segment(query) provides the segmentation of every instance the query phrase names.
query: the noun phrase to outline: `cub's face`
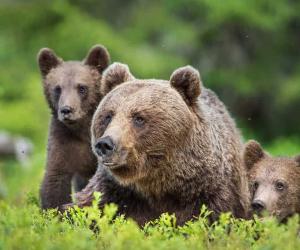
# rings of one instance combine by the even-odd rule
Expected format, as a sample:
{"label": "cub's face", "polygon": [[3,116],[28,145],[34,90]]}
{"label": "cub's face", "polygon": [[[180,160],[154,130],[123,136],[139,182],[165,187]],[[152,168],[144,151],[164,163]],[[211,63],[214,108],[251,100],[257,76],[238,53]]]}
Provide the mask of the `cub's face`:
{"label": "cub's face", "polygon": [[92,115],[101,98],[100,89],[100,81],[102,72],[109,62],[109,56],[104,47],[96,46],[91,49],[86,58],[83,62],[75,61],[64,62],[63,60],[58,58],[50,49],[42,49],[38,57],[40,67],[43,79],[45,95],[54,115],[63,123],[68,126],[71,126],[81,122],[88,116]]}
{"label": "cub's face", "polygon": [[[128,70],[124,65],[115,64],[108,68],[103,77],[103,85],[106,89],[111,83],[116,84],[115,80],[123,74],[122,81],[127,81],[114,89],[105,96],[98,107],[95,113],[92,124],[92,142],[93,150],[98,159],[99,163],[106,168],[117,178],[119,182],[125,185],[139,181],[157,173],[158,169],[169,163],[169,161],[172,157],[172,150],[184,143],[191,128],[193,123],[193,116],[191,111],[186,103],[176,89],[171,87],[167,81],[149,80],[135,80]],[[122,70],[126,70],[125,74]]]}
{"label": "cub's face", "polygon": [[[271,157],[261,149],[259,145],[252,141],[246,146],[245,153],[246,165],[248,168],[248,173],[252,202],[252,208],[254,212],[261,215],[265,212],[267,214],[276,216],[279,220],[283,220],[293,214],[300,212],[300,161],[298,158],[278,157]],[[253,148],[257,148],[254,151]]]}
{"label": "cub's face", "polygon": [[66,124],[72,124],[82,120],[89,114],[92,115],[92,114],[100,100],[100,73],[93,69],[80,63],[70,62],[66,62],[55,68],[46,76],[45,83],[46,92],[52,107],[57,116],[60,121]]}

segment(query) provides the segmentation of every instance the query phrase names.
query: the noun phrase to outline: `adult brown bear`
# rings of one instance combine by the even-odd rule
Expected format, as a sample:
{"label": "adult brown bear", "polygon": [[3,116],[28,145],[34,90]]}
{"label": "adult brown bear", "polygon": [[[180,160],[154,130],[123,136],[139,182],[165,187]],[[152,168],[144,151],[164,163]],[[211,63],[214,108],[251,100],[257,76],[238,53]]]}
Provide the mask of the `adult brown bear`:
{"label": "adult brown bear", "polygon": [[232,119],[222,103],[213,92],[203,87],[200,80],[199,72],[190,66],[177,69],[171,76],[170,81],[156,80],[140,80],[133,77],[126,65],[115,63],[104,72],[102,82],[102,89],[104,93],[109,92],[100,103],[94,115],[91,129],[93,150],[98,159],[99,165],[98,170],[85,189],[76,195],[77,203],[80,207],[90,205],[93,199],[93,192],[98,191],[102,193],[100,207],[107,203],[114,203],[118,205],[118,212],[134,219],[141,225],[150,220],[157,218],[163,212],[175,213],[179,225],[199,215],[201,204],[206,204],[208,208],[214,212],[212,219],[216,218],[221,212],[232,212],[235,217],[246,217],[247,213],[249,200],[247,179],[242,159],[242,145],[239,134]]}

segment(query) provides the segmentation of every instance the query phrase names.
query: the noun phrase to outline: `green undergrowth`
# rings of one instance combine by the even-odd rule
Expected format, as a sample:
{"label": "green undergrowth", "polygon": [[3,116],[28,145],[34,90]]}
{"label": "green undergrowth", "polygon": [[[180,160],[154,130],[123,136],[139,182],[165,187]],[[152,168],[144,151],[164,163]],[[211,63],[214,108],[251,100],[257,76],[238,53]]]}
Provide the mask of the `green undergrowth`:
{"label": "green undergrowth", "polygon": [[[123,216],[115,217],[116,207],[110,204],[102,211],[98,210],[95,202],[93,206],[89,208],[70,210],[68,215],[58,216],[56,211],[42,212],[39,206],[39,187],[43,176],[45,160],[45,150],[39,150],[37,145],[37,150],[31,160],[30,166],[23,167],[11,160],[0,163],[0,186],[2,190],[2,198],[0,194],[0,249],[115,249],[260,249],[264,250],[283,249],[300,249],[300,238],[298,233],[300,221],[299,215],[292,218],[285,224],[278,224],[275,219],[257,220],[240,220],[232,218],[229,214],[223,214],[218,222],[210,225],[207,220],[208,211],[203,207],[200,216],[195,221],[187,223],[183,226],[177,226],[176,219],[173,215],[164,214],[157,220],[148,224],[143,228],[139,228],[133,220],[125,220]],[[271,144],[263,144],[264,148],[273,155],[294,155],[300,153],[300,147],[298,138],[281,138],[276,140]]]}
{"label": "green undergrowth", "polygon": [[283,249],[290,250],[299,249],[300,241],[298,234],[299,226],[299,216],[292,217],[287,224],[278,224],[275,219],[256,220],[244,220],[232,218],[230,214],[222,214],[219,221],[209,225],[207,218],[210,212],[203,206],[199,217],[192,222],[188,222],[183,226],[177,226],[175,215],[162,214],[160,218],[147,224],[142,229],[132,220],[127,220],[122,216],[115,216],[117,208],[112,204],[107,205],[103,210],[99,210],[96,206],[99,194],[92,207],[81,209],[77,208],[69,210],[68,214],[60,215],[54,210],[46,212],[40,210],[36,197],[29,195],[23,206],[16,207],[0,201],[0,249]]}

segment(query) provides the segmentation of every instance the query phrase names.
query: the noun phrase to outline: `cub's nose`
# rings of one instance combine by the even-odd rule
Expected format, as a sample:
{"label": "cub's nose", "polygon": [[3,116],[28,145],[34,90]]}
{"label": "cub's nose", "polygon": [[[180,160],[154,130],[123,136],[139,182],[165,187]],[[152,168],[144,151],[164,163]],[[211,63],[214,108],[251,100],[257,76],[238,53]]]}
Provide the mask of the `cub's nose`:
{"label": "cub's nose", "polygon": [[256,212],[262,212],[265,208],[266,207],[264,202],[260,200],[254,200],[251,205],[252,209]]}
{"label": "cub's nose", "polygon": [[64,116],[69,114],[72,113],[72,108],[68,106],[65,106],[61,108],[60,111],[63,116],[64,114]]}
{"label": "cub's nose", "polygon": [[111,156],[115,148],[115,145],[111,137],[109,136],[105,136],[107,137],[99,138],[101,139],[97,141],[94,146],[97,154],[102,157],[107,157]]}

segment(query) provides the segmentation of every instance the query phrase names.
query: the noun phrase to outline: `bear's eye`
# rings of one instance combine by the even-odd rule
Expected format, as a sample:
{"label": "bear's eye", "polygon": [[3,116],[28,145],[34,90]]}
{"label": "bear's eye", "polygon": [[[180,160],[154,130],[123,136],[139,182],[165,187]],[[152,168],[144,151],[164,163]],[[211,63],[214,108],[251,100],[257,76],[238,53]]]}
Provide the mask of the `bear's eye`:
{"label": "bear's eye", "polygon": [[103,125],[107,126],[111,121],[112,119],[112,113],[110,113],[106,115],[103,120]]}
{"label": "bear's eye", "polygon": [[275,184],[275,186],[276,190],[280,191],[284,190],[285,186],[285,184],[281,181],[277,181]]}
{"label": "bear's eye", "polygon": [[144,125],[145,121],[145,119],[141,116],[136,114],[136,115],[133,116],[133,122],[135,126],[140,127]]}
{"label": "bear's eye", "polygon": [[87,88],[86,86],[80,85],[78,87],[78,92],[82,95],[86,94],[88,89]]}
{"label": "bear's eye", "polygon": [[54,92],[56,96],[59,96],[61,93],[61,87],[60,86],[56,86],[54,89]]}
{"label": "bear's eye", "polygon": [[253,189],[256,190],[257,190],[257,189],[259,185],[259,184],[256,180],[253,184]]}

